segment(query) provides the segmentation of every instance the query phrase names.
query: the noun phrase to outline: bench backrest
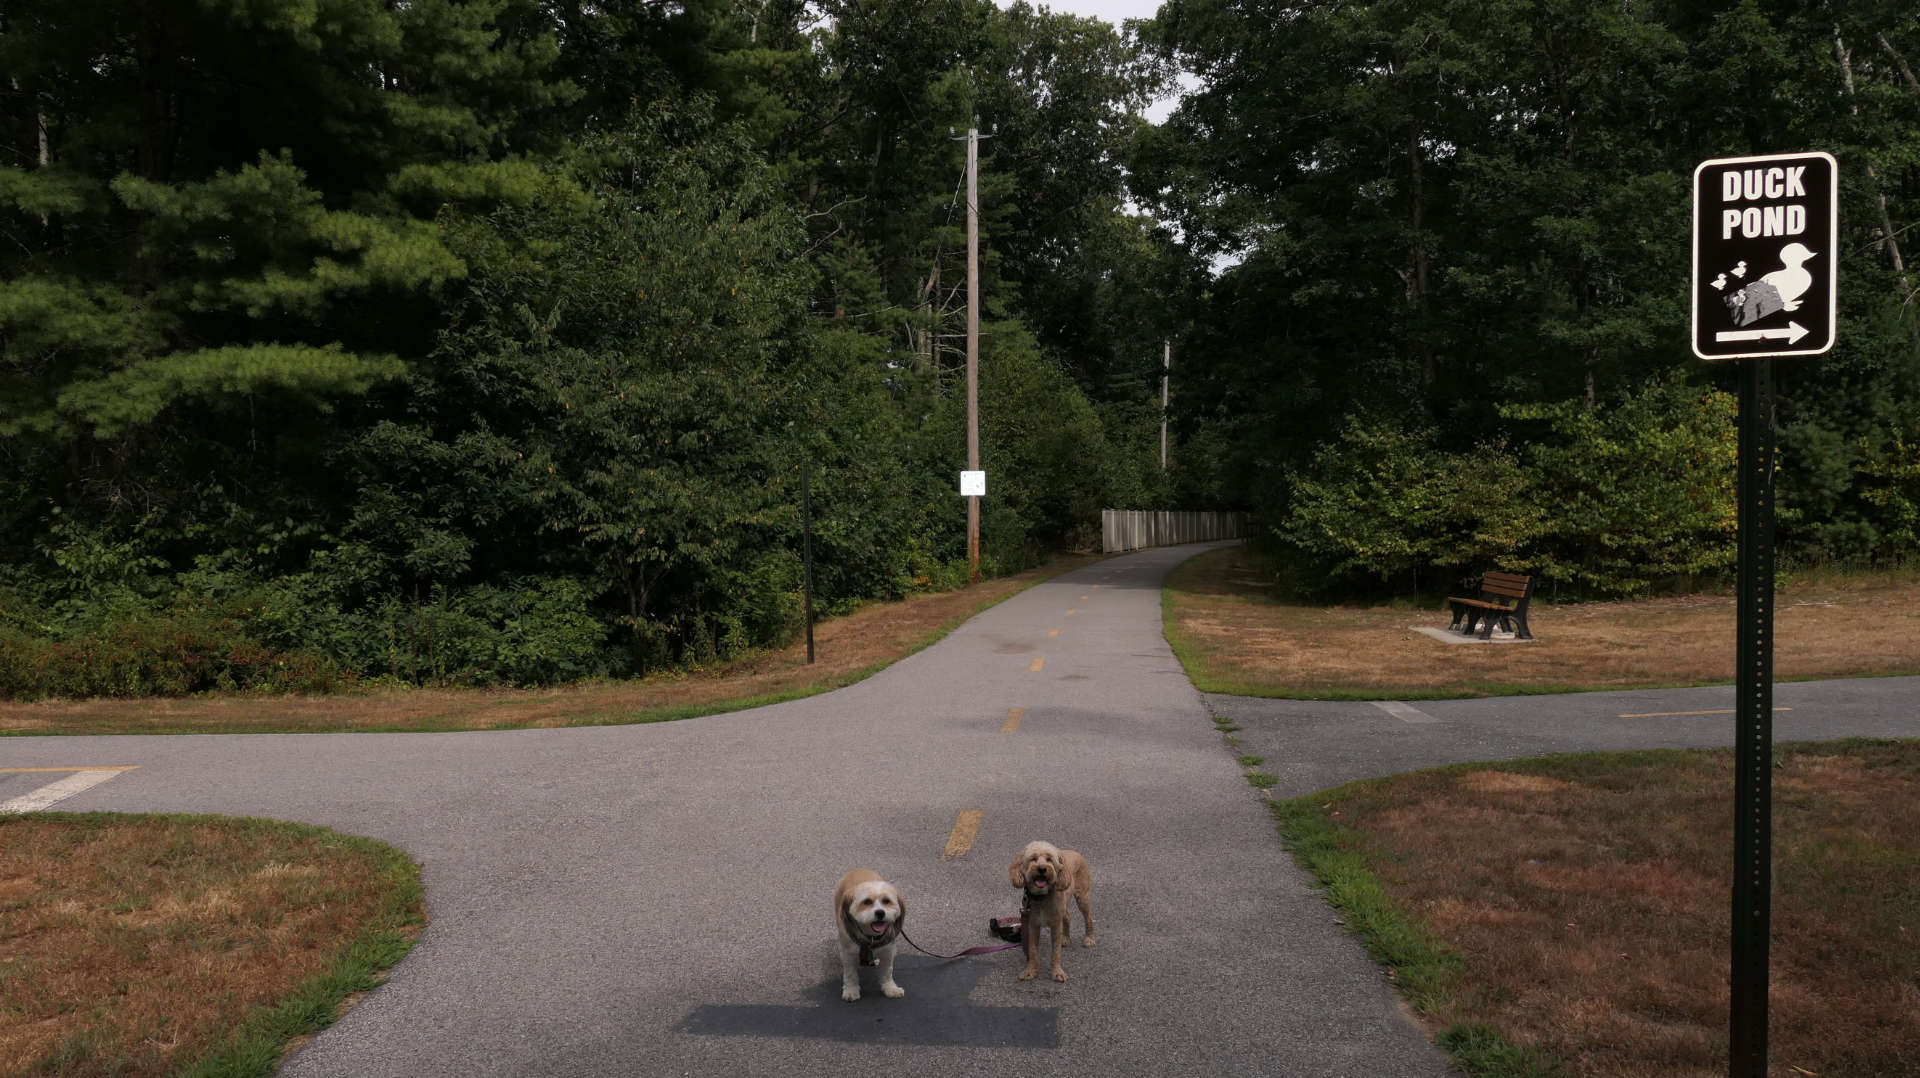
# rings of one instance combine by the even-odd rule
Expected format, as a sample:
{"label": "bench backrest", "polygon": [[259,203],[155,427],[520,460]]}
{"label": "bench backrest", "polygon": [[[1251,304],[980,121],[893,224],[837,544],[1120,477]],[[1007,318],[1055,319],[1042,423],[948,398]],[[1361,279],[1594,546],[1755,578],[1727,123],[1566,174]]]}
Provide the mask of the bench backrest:
{"label": "bench backrest", "polygon": [[1527,597],[1531,582],[1531,576],[1495,571],[1489,571],[1483,577],[1481,587],[1483,597],[1497,597],[1511,599],[1516,601]]}

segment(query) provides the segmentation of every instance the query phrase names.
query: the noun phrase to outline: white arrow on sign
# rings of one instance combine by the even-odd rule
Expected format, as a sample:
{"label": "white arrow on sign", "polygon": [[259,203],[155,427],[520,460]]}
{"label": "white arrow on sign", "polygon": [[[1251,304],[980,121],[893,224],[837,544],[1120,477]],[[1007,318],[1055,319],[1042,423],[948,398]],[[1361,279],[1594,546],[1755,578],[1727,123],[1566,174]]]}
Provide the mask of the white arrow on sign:
{"label": "white arrow on sign", "polygon": [[1716,333],[1716,341],[1753,341],[1773,339],[1783,339],[1790,343],[1796,343],[1811,332],[1796,322],[1790,321],[1786,328],[1733,331],[1723,331]]}

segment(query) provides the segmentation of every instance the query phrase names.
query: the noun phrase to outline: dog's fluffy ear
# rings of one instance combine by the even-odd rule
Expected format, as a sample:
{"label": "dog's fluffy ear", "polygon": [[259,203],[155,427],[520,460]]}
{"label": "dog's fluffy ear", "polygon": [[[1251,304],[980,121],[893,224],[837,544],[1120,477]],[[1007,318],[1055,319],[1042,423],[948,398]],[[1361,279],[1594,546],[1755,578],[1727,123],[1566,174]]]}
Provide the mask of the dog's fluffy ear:
{"label": "dog's fluffy ear", "polygon": [[893,897],[897,904],[897,911],[895,919],[897,923],[903,923],[907,909],[907,905],[903,893],[896,888],[893,891]]}
{"label": "dog's fluffy ear", "polygon": [[1010,884],[1015,887],[1024,887],[1025,881],[1025,867],[1027,859],[1026,851],[1022,850],[1013,860],[1009,869]]}

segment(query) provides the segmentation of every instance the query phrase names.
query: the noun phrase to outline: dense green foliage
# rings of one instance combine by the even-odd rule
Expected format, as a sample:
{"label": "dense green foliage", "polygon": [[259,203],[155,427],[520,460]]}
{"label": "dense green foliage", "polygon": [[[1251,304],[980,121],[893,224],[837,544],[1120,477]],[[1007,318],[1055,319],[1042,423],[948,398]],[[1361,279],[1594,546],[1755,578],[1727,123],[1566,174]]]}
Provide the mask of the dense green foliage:
{"label": "dense green foliage", "polygon": [[1335,585],[1365,583],[1420,587],[1422,580],[1442,588],[1491,567],[1536,574],[1576,592],[1640,591],[1663,580],[1708,578],[1731,571],[1735,559],[1735,400],[1727,393],[1689,389],[1675,381],[1650,385],[1613,406],[1588,407],[1580,401],[1502,406],[1500,418],[1526,440],[1471,442],[1459,452],[1439,449],[1430,430],[1411,432],[1392,420],[1354,421],[1337,441],[1320,447],[1310,464],[1289,475],[1291,510],[1280,526],[1282,537],[1319,572],[1306,575]]}
{"label": "dense green foliage", "polygon": [[1191,265],[1151,221],[1121,214],[1123,149],[1157,73],[1107,24],[981,1],[589,5],[512,0],[112,3],[24,0],[0,15],[0,234],[0,693],[16,696],[324,688],[358,676],[445,683],[543,683],[709,661],[790,640],[800,618],[800,466],[810,467],[821,607],[965,581],[964,398],[961,392],[965,208],[955,198],[966,148],[948,132],[980,122],[983,255],[984,570],[1007,571],[1093,534],[1102,503],[1172,497],[1147,444],[1160,419],[1148,377],[1166,304],[1138,304]]}
{"label": "dense green foliage", "polygon": [[[1781,365],[1782,542],[1809,558],[1907,558],[1920,543],[1920,353],[1905,233],[1920,211],[1920,15],[1885,1],[1576,4],[1568,0],[1176,0],[1128,31],[1016,1],[767,0],[591,5],[558,0],[293,0],[271,3],[17,0],[0,18],[0,639],[0,693],[22,695],[321,688],[368,676],[438,684],[545,683],[707,662],[789,640],[799,622],[801,466],[813,492],[818,605],[826,610],[964,581],[965,130],[981,130],[983,569],[992,574],[1092,540],[1102,506],[1248,508],[1332,587],[1421,585],[1492,564],[1530,569],[1578,592],[1631,592],[1728,564],[1728,369],[1685,358],[1686,175],[1699,158],[1812,147],[1838,155],[1845,189],[1841,346],[1828,358]],[[1175,341],[1172,468],[1159,464],[1161,344]],[[1139,113],[1181,67],[1200,84],[1164,126]]]}
{"label": "dense green foliage", "polygon": [[1731,389],[1737,364],[1693,360],[1687,347],[1690,173],[1705,158],[1809,150],[1832,152],[1841,166],[1840,337],[1826,357],[1778,360],[1782,546],[1792,557],[1860,563],[1915,555],[1914,447],[1920,427],[1920,314],[1911,229],[1920,217],[1920,15],[1911,4],[1867,0],[1583,3],[1576,0],[1168,0],[1146,32],[1161,57],[1192,70],[1201,83],[1164,126],[1144,132],[1135,155],[1135,190],[1181,226],[1197,252],[1240,258],[1192,306],[1176,421],[1189,431],[1224,430],[1219,486],[1267,519],[1273,535],[1347,583],[1450,579],[1495,563],[1532,569],[1585,593],[1628,593],[1730,564],[1725,408],[1677,386]]}

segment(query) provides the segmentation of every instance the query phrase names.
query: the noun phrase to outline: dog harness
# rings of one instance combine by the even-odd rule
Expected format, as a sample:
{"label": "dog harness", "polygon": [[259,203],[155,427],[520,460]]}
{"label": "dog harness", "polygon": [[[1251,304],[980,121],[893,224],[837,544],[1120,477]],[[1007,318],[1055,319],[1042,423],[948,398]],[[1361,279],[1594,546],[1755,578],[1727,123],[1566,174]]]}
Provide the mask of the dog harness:
{"label": "dog harness", "polygon": [[868,932],[860,926],[849,911],[842,912],[849,938],[857,942],[860,948],[859,965],[875,965],[876,961],[873,956],[874,949],[891,945],[901,929],[904,919],[904,914],[889,922],[886,928],[874,942],[867,942]]}

